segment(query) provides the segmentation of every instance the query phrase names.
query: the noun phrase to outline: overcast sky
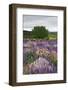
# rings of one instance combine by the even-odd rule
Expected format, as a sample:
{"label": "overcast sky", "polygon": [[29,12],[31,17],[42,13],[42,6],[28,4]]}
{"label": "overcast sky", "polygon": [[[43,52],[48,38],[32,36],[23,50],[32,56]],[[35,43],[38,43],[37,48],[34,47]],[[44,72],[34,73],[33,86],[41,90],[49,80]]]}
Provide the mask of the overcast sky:
{"label": "overcast sky", "polygon": [[23,16],[24,20],[23,18],[24,26],[23,24],[24,30],[31,31],[34,26],[44,26],[51,32],[56,32],[58,28],[58,21],[56,20],[58,20],[57,16],[47,16],[33,15],[25,15]]}

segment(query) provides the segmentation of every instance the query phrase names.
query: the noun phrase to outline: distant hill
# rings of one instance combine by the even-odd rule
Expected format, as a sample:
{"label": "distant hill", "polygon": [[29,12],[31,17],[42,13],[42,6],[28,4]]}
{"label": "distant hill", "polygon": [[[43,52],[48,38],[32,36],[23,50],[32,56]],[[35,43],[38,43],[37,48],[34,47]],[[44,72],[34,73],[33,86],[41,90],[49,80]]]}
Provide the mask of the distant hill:
{"label": "distant hill", "polygon": [[57,39],[57,32],[49,32],[49,37],[50,41],[52,39]]}
{"label": "distant hill", "polygon": [[[32,31],[23,30],[23,37],[26,38],[32,38]],[[49,38],[57,38],[57,32],[49,32]]]}
{"label": "distant hill", "polygon": [[57,35],[57,32],[49,32],[49,34],[52,34]]}
{"label": "distant hill", "polygon": [[31,38],[32,34],[32,33],[33,32],[29,31],[24,30],[23,33],[23,37],[26,38]]}

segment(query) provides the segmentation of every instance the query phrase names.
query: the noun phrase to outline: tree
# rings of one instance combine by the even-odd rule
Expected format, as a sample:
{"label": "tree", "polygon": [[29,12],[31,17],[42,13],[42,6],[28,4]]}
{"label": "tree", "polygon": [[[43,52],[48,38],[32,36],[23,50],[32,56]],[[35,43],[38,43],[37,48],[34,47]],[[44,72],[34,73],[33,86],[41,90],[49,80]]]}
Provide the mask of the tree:
{"label": "tree", "polygon": [[32,31],[32,37],[38,39],[48,39],[48,30],[43,26],[35,26]]}

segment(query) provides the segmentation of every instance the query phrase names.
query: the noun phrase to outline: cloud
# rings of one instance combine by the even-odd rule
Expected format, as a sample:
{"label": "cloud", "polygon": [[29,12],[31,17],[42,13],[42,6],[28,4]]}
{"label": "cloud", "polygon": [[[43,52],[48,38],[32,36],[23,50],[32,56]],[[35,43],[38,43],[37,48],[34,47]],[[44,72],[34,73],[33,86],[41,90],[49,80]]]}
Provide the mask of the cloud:
{"label": "cloud", "polygon": [[[48,30],[53,32],[56,31],[57,31],[58,27],[58,17],[56,16],[47,16],[33,15],[24,15],[23,18],[24,16],[23,20],[24,18],[23,23],[24,23],[23,27],[24,25],[24,30],[30,31],[31,31],[34,26],[45,26]],[[30,29],[31,30],[29,30],[29,29]]]}

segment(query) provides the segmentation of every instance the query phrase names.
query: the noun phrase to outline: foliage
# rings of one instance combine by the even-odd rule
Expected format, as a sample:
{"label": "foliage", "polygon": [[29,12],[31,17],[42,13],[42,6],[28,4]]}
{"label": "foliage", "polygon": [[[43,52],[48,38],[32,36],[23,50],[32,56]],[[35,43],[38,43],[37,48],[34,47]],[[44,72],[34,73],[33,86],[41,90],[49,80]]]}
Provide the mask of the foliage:
{"label": "foliage", "polygon": [[55,55],[51,53],[50,54],[48,57],[50,59],[51,63],[54,63],[52,64],[57,65],[57,59],[56,55]]}
{"label": "foliage", "polygon": [[48,39],[48,30],[43,26],[35,26],[32,31],[32,37],[38,39]]}
{"label": "foliage", "polygon": [[35,53],[33,52],[28,52],[26,56],[26,62],[30,64],[31,63],[35,60]]}

